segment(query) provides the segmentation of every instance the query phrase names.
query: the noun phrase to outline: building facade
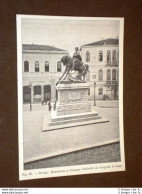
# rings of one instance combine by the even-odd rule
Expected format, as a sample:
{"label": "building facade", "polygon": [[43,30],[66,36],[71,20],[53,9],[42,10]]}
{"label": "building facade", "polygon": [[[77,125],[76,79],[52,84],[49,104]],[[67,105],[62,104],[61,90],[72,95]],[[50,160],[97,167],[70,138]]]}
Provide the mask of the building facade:
{"label": "building facade", "polygon": [[90,87],[90,91],[88,91],[88,94],[93,101],[94,97],[97,100],[103,100],[108,99],[117,100],[119,95],[119,83],[118,85],[119,77],[119,40],[117,39],[113,39],[109,38],[111,39],[102,40],[97,42],[95,42],[81,46],[80,51],[81,49],[82,60],[84,63],[89,65],[89,72],[87,78],[88,83],[89,81]]}
{"label": "building facade", "polygon": [[57,48],[53,46],[48,46],[31,44],[31,45],[27,44],[23,44],[22,47],[22,61],[23,81],[23,103],[39,103],[43,100],[48,100],[55,101],[57,97],[56,87],[56,83],[57,83],[64,70],[64,66],[62,65],[60,61],[62,56],[66,55],[69,53],[67,51]]}

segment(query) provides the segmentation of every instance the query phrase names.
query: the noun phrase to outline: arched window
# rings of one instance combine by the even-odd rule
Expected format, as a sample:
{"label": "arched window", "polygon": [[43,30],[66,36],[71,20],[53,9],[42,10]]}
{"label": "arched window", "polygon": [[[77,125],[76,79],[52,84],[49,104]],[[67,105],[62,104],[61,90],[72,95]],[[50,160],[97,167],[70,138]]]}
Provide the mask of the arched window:
{"label": "arched window", "polygon": [[111,61],[111,51],[109,49],[107,52],[107,62],[110,61]]}
{"label": "arched window", "polygon": [[61,62],[59,60],[57,63],[57,72],[61,72]]}
{"label": "arched window", "polygon": [[86,62],[89,62],[90,60],[90,52],[88,50],[86,53]]}
{"label": "arched window", "polygon": [[99,61],[103,61],[103,52],[101,51],[99,51]]}
{"label": "arched window", "polygon": [[45,72],[49,72],[49,62],[47,61],[45,61]]}
{"label": "arched window", "polygon": [[28,61],[24,61],[24,72],[29,72],[29,62]]}
{"label": "arched window", "polygon": [[103,71],[101,70],[99,70],[99,81],[102,81],[103,79]]}
{"label": "arched window", "polygon": [[114,68],[112,71],[112,80],[116,80],[116,70]]}
{"label": "arched window", "polygon": [[116,61],[116,50],[113,50],[112,55],[112,60],[115,61]]}
{"label": "arched window", "polygon": [[103,95],[103,88],[99,88],[98,93],[98,95]]}
{"label": "arched window", "polygon": [[39,61],[36,61],[35,64],[35,72],[39,72]]}
{"label": "arched window", "polygon": [[111,79],[111,70],[109,68],[107,71],[107,81],[110,81]]}

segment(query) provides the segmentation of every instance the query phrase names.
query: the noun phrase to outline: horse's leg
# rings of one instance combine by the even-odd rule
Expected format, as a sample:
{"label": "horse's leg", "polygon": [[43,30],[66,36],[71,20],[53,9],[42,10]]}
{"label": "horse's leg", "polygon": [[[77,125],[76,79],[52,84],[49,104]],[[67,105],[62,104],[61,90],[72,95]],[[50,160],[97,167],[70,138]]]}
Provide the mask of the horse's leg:
{"label": "horse's leg", "polygon": [[61,77],[60,76],[59,81],[63,78],[67,71],[67,68],[65,68],[65,70]]}
{"label": "horse's leg", "polygon": [[67,72],[63,80],[65,80],[67,76],[68,75],[70,70],[67,70]]}

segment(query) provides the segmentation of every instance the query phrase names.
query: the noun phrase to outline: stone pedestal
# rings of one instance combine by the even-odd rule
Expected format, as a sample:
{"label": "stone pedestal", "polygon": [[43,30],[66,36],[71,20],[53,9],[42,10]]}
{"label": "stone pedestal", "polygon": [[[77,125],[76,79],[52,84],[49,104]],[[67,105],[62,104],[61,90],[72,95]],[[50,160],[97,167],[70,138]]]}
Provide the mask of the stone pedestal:
{"label": "stone pedestal", "polygon": [[101,115],[91,108],[91,104],[88,100],[88,93],[89,85],[86,83],[68,83],[68,82],[63,84],[59,84],[56,88],[58,92],[58,102],[56,105],[56,111],[52,110],[51,112],[50,119],[48,114],[43,117],[43,122],[42,131],[53,130],[68,128],[85,125],[93,124],[97,123],[108,122],[108,120],[106,119],[102,119]]}
{"label": "stone pedestal", "polygon": [[64,115],[76,114],[80,113],[91,112],[91,104],[92,103],[88,102],[88,93],[89,85],[86,83],[67,83],[63,84],[59,84],[56,88],[58,92],[58,102],[56,108],[56,110],[57,116]]}

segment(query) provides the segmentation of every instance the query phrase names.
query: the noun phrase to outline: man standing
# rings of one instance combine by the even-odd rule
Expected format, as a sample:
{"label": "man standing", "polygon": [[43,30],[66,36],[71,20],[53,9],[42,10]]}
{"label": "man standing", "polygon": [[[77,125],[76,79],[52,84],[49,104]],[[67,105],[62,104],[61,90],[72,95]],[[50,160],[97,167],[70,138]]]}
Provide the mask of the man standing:
{"label": "man standing", "polygon": [[51,105],[50,100],[48,104],[49,111],[51,111],[52,106]]}

